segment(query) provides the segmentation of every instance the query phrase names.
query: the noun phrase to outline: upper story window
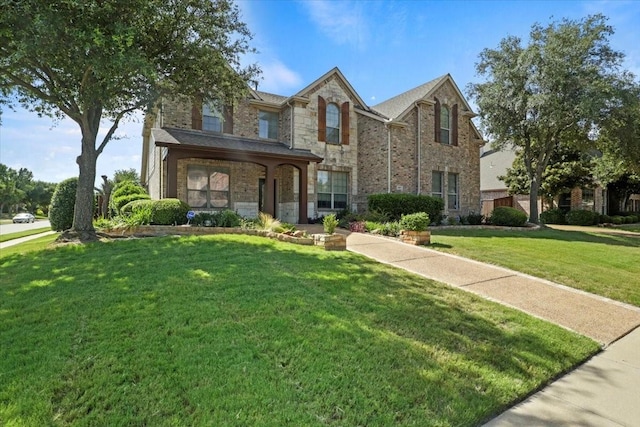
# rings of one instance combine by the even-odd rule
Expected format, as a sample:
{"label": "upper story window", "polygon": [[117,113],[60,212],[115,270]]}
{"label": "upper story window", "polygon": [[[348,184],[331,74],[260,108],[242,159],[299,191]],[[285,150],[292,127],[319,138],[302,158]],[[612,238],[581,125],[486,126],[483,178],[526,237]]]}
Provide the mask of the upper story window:
{"label": "upper story window", "polygon": [[326,108],[326,142],[337,144],[341,143],[340,142],[340,116],[339,109],[337,105],[333,103],[329,103]]}
{"label": "upper story window", "polygon": [[221,133],[223,132],[223,121],[224,121],[222,113],[216,108],[208,104],[203,104],[202,113],[202,130],[211,131]]}
{"label": "upper story window", "polygon": [[332,103],[327,103],[323,96],[318,96],[318,141],[336,144],[348,145],[350,138],[350,124],[350,102],[345,102],[341,104]]}
{"label": "upper story window", "polygon": [[263,111],[259,111],[259,137],[267,139],[278,139],[278,129],[279,115],[277,112]]}
{"label": "upper story window", "polygon": [[450,112],[448,106],[442,106],[440,116],[440,142],[444,144],[450,144]]}

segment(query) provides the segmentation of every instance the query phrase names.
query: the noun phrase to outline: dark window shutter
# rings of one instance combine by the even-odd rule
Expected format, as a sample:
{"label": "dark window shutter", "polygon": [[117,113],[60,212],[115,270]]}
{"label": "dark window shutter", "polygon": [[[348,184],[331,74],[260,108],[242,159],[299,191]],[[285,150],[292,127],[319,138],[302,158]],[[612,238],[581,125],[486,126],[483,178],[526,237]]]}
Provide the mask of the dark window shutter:
{"label": "dark window shutter", "polygon": [[233,108],[234,107],[225,105],[223,108],[223,133],[232,134],[233,134]]}
{"label": "dark window shutter", "polygon": [[192,109],[192,129],[198,130],[202,130],[202,103],[200,102],[194,101],[194,103]]}
{"label": "dark window shutter", "polygon": [[441,131],[440,127],[441,127],[440,121],[441,111],[441,106],[440,101],[436,98],[435,97],[434,118],[434,138],[435,142],[440,142],[440,135]]}
{"label": "dark window shutter", "polygon": [[318,96],[318,141],[326,141],[326,102],[322,96]]}
{"label": "dark window shutter", "polygon": [[452,108],[451,127],[451,144],[457,147],[458,143],[458,104],[454,104]]}
{"label": "dark window shutter", "polygon": [[349,143],[349,133],[350,121],[349,123],[350,115],[350,106],[349,102],[344,102],[341,107],[341,122],[342,144],[347,146]]}

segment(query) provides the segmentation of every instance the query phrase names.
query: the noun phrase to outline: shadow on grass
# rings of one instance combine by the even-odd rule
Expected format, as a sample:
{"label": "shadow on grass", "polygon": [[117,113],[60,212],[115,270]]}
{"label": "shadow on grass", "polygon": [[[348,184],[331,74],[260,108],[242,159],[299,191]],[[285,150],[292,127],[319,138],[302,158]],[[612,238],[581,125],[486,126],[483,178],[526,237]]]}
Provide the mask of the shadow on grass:
{"label": "shadow on grass", "polygon": [[456,230],[451,229],[445,230],[432,230],[432,235],[471,237],[485,238],[502,237],[539,239],[554,240],[572,242],[586,242],[629,247],[640,247],[640,239],[636,237],[631,237],[624,235],[608,234],[596,232],[591,233],[579,231],[571,231],[544,229],[533,231],[495,230],[485,230],[481,229],[475,230],[466,229]]}
{"label": "shadow on grass", "polygon": [[[51,420],[55,414],[62,423],[107,424],[157,424],[169,418],[180,424],[241,424],[306,425],[330,423],[349,425],[477,425],[597,350],[597,344],[557,327],[455,289],[384,266],[347,252],[327,252],[315,247],[302,247],[248,236],[211,236],[131,240],[64,247],[0,259],[0,364],[6,391],[0,391],[0,419],[17,421],[26,419]],[[33,402],[33,389],[45,400]],[[7,398],[18,403],[3,407]]]}

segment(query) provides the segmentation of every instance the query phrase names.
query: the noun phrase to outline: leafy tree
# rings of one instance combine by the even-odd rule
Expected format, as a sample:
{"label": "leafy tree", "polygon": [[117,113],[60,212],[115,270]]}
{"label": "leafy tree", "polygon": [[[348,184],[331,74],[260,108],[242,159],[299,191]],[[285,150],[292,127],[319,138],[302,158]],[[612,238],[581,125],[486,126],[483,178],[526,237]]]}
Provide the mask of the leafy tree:
{"label": "leafy tree", "polygon": [[579,21],[565,20],[542,27],[539,23],[532,26],[528,45],[524,46],[520,38],[512,36],[503,39],[497,49],[486,49],[481,52],[476,68],[479,75],[487,77],[487,82],[469,85],[469,92],[478,105],[483,127],[497,148],[510,147],[520,150],[526,173],[530,181],[530,222],[538,222],[537,200],[544,173],[553,155],[559,147],[587,150],[595,146],[594,129],[605,122],[605,117],[616,112],[625,102],[618,88],[633,80],[632,75],[619,69],[624,55],[610,48],[608,38],[613,32],[603,15],[593,15]]}
{"label": "leafy tree", "polygon": [[31,188],[26,195],[27,210],[34,213],[40,208],[45,215],[48,215],[49,207],[51,203],[52,196],[56,188],[56,184],[42,181],[34,181]]}
{"label": "leafy tree", "polygon": [[115,170],[114,175],[113,181],[114,185],[124,181],[130,181],[140,185],[140,177],[135,169],[131,168],[132,169],[120,170]]}
{"label": "leafy tree", "polygon": [[[229,0],[90,0],[80,1],[58,0],[0,0],[0,89],[4,103],[16,101],[33,112],[54,117],[67,116],[77,123],[82,133],[80,154],[76,161],[79,167],[78,182],[72,229],[82,241],[96,239],[92,222],[97,158],[113,136],[120,122],[138,110],[149,111],[162,95],[184,96],[188,99],[229,100],[245,93],[248,84],[258,73],[256,65],[242,66],[240,56],[251,50],[248,45],[251,35],[246,25],[239,20],[239,9]],[[96,139],[102,119],[110,123],[103,140]]]}
{"label": "leafy tree", "polygon": [[61,182],[57,185],[52,197],[49,215],[51,229],[55,231],[61,231],[68,230],[72,225],[74,214],[74,207],[76,203],[75,199],[77,192],[78,178],[74,177],[75,178],[69,178]]}
{"label": "leafy tree", "polygon": [[[539,192],[549,202],[557,196],[574,188],[593,185],[594,181],[593,174],[595,163],[593,155],[579,152],[563,146],[555,150],[547,166],[543,172]],[[505,176],[497,177],[507,184],[510,194],[529,194],[531,182],[526,170],[523,158],[518,152],[511,168],[508,168]]]}
{"label": "leafy tree", "polygon": [[0,163],[0,212],[4,211],[6,205],[9,209],[9,213],[11,213],[11,208],[15,207],[16,212],[18,205],[27,203],[29,191],[33,188],[33,173],[25,168],[20,168],[18,171]]}

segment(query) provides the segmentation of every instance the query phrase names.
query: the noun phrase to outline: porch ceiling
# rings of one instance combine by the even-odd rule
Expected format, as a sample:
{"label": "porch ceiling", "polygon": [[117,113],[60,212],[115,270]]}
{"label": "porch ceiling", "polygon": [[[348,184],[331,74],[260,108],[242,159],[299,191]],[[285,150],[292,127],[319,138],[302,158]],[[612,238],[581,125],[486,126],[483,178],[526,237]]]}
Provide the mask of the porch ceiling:
{"label": "porch ceiling", "polygon": [[297,149],[290,149],[288,145],[280,142],[265,141],[211,133],[201,131],[170,128],[155,128],[151,130],[156,146],[183,149],[204,151],[212,154],[217,153],[252,155],[262,157],[267,157],[309,162],[321,162],[323,159],[307,150]]}

